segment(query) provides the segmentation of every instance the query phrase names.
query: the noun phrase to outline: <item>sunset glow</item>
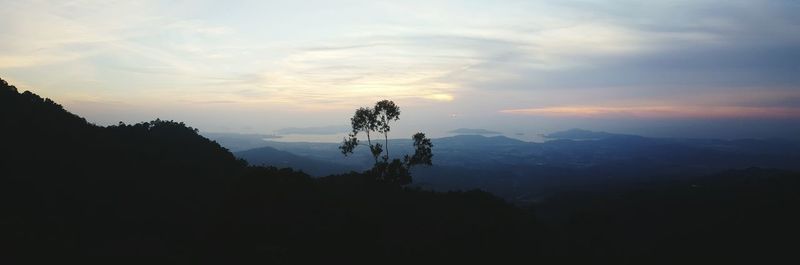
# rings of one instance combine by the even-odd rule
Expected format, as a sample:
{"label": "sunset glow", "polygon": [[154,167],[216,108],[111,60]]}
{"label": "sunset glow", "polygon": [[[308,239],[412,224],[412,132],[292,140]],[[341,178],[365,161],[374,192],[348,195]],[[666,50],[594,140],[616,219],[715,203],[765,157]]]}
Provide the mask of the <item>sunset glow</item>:
{"label": "sunset glow", "polygon": [[724,106],[717,107],[711,106],[706,107],[690,106],[656,106],[634,107],[605,107],[578,106],[574,107],[553,107],[503,110],[500,113],[565,117],[624,117],[647,118],[685,118],[698,119],[721,118],[800,118],[800,108],[758,107],[746,107]]}

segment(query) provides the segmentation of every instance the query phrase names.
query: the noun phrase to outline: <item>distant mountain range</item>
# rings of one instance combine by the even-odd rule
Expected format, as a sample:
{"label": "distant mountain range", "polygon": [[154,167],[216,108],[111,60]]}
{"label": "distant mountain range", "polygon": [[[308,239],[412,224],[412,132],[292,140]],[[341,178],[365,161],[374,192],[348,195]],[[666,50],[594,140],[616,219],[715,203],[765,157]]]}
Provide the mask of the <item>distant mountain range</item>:
{"label": "distant mountain range", "polygon": [[[747,139],[738,140],[651,138],[641,136],[573,129],[546,135],[553,140],[542,143],[527,142],[503,136],[463,135],[434,139],[434,166],[415,169],[415,185],[438,190],[482,188],[511,200],[532,200],[554,192],[570,189],[592,189],[679,176],[697,176],[734,168],[763,167],[783,169],[800,169],[800,143],[784,140],[769,140]],[[337,143],[277,142],[265,140],[258,143],[271,147],[235,152],[236,156],[258,165],[288,166],[319,176],[368,169],[372,164],[372,159],[365,148],[359,147],[353,155],[345,157],[339,152]],[[398,157],[411,152],[410,140],[390,140],[389,144],[394,156]],[[277,155],[278,151],[288,152],[295,156]]]}

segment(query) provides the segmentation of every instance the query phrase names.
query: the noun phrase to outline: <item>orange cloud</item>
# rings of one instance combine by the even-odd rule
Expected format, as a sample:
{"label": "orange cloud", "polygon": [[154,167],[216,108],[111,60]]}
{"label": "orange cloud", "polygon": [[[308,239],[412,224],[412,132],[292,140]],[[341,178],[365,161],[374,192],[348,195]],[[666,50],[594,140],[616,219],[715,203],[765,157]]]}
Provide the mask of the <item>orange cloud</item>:
{"label": "orange cloud", "polygon": [[500,110],[501,113],[542,116],[587,117],[629,117],[652,118],[800,118],[800,108],[778,107],[751,107],[729,106],[649,106],[643,107],[639,106],[627,107],[579,106],[562,106],[558,107],[550,107]]}

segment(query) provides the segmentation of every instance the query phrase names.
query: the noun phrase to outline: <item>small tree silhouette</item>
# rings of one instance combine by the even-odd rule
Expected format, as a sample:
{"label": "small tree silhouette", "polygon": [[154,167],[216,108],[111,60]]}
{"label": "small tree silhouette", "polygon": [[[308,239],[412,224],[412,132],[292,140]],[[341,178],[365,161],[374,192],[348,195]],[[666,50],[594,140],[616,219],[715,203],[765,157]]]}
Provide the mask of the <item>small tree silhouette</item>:
{"label": "small tree silhouette", "polygon": [[[352,154],[359,143],[357,136],[360,132],[365,132],[370,150],[375,162],[373,168],[369,171],[378,181],[383,182],[404,185],[411,183],[410,168],[417,165],[432,165],[432,149],[433,145],[424,133],[418,132],[412,136],[414,143],[415,151],[413,155],[405,155],[403,160],[398,159],[394,159],[390,162],[390,156],[388,148],[388,134],[391,129],[390,122],[399,120],[400,110],[398,106],[392,101],[388,100],[382,100],[377,102],[373,108],[358,108],[351,119],[352,131],[348,136],[344,138],[343,143],[339,148],[344,155]],[[384,145],[377,143],[372,144],[370,132],[376,132],[384,135]],[[385,147],[385,154],[381,157],[380,155],[384,152]]]}
{"label": "small tree silhouette", "polygon": [[432,149],[433,145],[430,139],[427,138],[424,133],[419,132],[414,134],[412,138],[414,141],[413,145],[415,148],[414,154],[410,157],[406,154],[404,160],[408,165],[432,165]]}

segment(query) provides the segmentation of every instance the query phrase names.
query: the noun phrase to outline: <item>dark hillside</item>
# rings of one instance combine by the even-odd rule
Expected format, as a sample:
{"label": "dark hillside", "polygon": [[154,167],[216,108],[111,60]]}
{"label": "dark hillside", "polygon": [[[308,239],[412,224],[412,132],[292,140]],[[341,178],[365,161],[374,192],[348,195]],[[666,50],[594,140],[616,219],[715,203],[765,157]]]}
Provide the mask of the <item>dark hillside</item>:
{"label": "dark hillside", "polygon": [[0,117],[2,146],[0,153],[0,245],[3,259],[19,258],[31,261],[49,260],[68,261],[77,258],[154,258],[176,262],[209,263],[249,262],[295,264],[330,262],[401,263],[422,260],[426,262],[507,260],[536,249],[532,216],[485,192],[433,193],[376,183],[358,173],[314,179],[293,170],[249,166],[216,143],[198,135],[197,130],[177,122],[158,120],[130,125],[122,124],[107,127],[95,126],[68,112],[54,102],[29,92],[20,93],[3,81],[0,88]]}
{"label": "dark hillside", "polygon": [[645,184],[616,191],[563,193],[538,204],[536,208],[542,222],[546,224],[558,235],[556,251],[567,257],[571,253],[582,253],[576,259],[586,261],[598,258],[605,259],[613,257],[625,260],[640,258],[651,261],[690,260],[714,263],[727,262],[740,263],[744,261],[770,263],[787,259],[796,261],[794,240],[800,236],[800,228],[796,225],[800,220],[800,174],[786,171],[752,168],[744,170],[732,170],[700,178]]}

